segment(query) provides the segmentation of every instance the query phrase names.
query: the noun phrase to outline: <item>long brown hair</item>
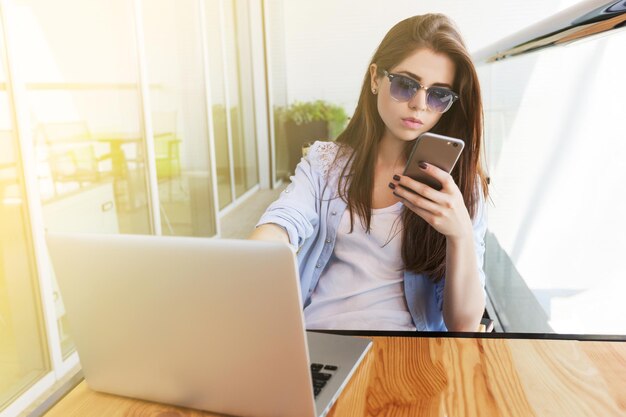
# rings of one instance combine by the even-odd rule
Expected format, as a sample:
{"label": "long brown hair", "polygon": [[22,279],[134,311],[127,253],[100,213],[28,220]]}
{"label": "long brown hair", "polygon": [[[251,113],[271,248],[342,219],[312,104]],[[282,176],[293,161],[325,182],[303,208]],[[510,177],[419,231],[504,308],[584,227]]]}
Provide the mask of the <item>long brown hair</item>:
{"label": "long brown hair", "polygon": [[[430,132],[461,138],[465,143],[465,149],[451,174],[462,194],[470,216],[474,218],[480,191],[486,199],[488,192],[487,182],[481,166],[480,157],[483,117],[482,102],[477,74],[460,34],[452,21],[443,14],[427,14],[406,19],[395,25],[386,35],[374,54],[364,78],[356,110],[347,127],[338,137],[336,141],[344,146],[337,156],[349,153],[348,163],[344,166],[339,184],[339,195],[347,202],[353,228],[355,212],[359,217],[366,231],[370,231],[374,172],[379,143],[386,128],[377,110],[376,96],[370,92],[370,65],[376,63],[380,77],[383,69],[391,69],[419,48],[427,48],[446,55],[456,64],[456,73],[453,88],[461,98],[444,114]],[[439,281],[445,274],[446,238],[411,210],[405,209],[402,216],[403,233],[402,256],[405,270],[426,274],[434,281]],[[414,141],[406,142],[405,159],[409,154]]]}

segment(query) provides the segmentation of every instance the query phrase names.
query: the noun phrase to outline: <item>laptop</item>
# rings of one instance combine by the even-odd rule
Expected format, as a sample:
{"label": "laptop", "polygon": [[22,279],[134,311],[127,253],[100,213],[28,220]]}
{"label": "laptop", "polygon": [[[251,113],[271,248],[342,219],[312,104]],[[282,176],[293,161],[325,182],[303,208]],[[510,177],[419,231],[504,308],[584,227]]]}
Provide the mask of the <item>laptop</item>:
{"label": "laptop", "polygon": [[51,260],[64,302],[67,316],[87,385],[94,390],[129,397],[237,416],[289,416],[318,417],[326,414],[372,344],[370,339],[305,331],[296,259],[292,251],[284,244],[272,242],[174,237],[48,233],[47,240]]}

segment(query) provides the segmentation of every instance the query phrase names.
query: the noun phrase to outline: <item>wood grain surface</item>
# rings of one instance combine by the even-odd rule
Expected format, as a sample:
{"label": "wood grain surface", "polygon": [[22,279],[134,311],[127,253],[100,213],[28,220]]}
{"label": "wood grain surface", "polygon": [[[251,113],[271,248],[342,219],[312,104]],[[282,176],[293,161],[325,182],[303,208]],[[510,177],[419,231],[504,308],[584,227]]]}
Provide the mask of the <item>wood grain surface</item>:
{"label": "wood grain surface", "polygon": [[[469,416],[474,417],[507,416],[626,416],[626,342],[584,342],[568,340],[387,337],[374,337],[374,345],[350,381],[330,413],[328,417],[361,416],[392,417],[401,416]],[[47,413],[47,417],[131,416],[148,417],[216,416],[214,414],[93,392],[82,382]]]}

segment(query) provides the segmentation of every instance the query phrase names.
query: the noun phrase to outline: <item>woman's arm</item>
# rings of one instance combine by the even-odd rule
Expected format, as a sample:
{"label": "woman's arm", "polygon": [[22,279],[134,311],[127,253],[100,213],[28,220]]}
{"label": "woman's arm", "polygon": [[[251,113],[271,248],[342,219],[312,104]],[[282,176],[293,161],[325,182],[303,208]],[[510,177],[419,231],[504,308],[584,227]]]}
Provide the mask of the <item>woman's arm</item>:
{"label": "woman's arm", "polygon": [[333,142],[321,142],[317,141],[311,146],[308,153],[295,168],[295,173],[290,179],[290,183],[277,200],[270,204],[257,223],[256,227],[249,239],[264,240],[284,241],[296,252],[309,237],[313,235],[320,220],[318,210],[322,191],[321,187],[325,184],[325,174],[326,164],[330,164],[338,150],[338,145]]}
{"label": "woman's arm", "polygon": [[479,277],[473,236],[470,230],[469,236],[462,238],[446,238],[446,278],[443,297],[443,316],[445,324],[449,331],[466,331],[473,332],[477,331],[485,306],[484,292]]}
{"label": "woman's arm", "polygon": [[420,164],[421,169],[436,178],[444,187],[439,191],[405,176],[394,181],[415,192],[406,191],[403,187],[394,187],[394,194],[402,199],[405,206],[421,217],[439,232],[446,236],[446,275],[443,293],[443,302],[442,311],[445,324],[449,331],[477,331],[485,306],[485,296],[481,274],[482,270],[478,264],[474,228],[460,191],[450,174],[430,164]]}
{"label": "woman's arm", "polygon": [[270,223],[259,225],[252,233],[248,239],[253,240],[281,241],[289,245],[289,238],[288,234],[284,228],[276,224]]}

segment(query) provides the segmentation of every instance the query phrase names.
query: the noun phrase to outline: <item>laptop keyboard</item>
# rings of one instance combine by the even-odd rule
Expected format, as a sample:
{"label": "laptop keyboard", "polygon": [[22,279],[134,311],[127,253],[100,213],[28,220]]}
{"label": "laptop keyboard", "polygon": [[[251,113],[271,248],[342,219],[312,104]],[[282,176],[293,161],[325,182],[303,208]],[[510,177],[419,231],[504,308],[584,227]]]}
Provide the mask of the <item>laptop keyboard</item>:
{"label": "laptop keyboard", "polygon": [[311,366],[312,380],[313,384],[314,396],[317,397],[330,378],[333,376],[333,372],[337,370],[337,366],[325,364],[313,363]]}

